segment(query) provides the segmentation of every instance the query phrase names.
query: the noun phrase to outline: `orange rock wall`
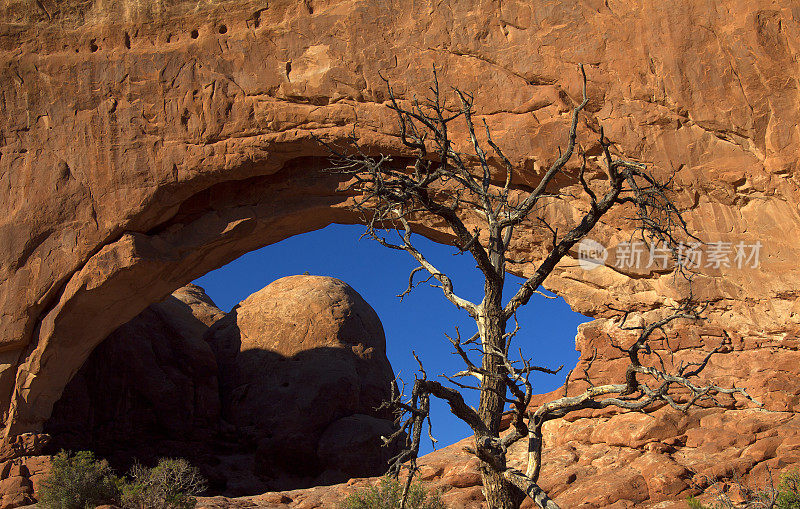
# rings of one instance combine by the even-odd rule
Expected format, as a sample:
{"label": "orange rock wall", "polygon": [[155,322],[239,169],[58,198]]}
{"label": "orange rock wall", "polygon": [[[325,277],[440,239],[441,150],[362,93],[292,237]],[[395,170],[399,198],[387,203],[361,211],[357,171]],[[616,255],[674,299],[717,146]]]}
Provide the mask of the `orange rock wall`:
{"label": "orange rock wall", "polygon": [[[706,241],[763,242],[760,267],[746,271],[731,267],[708,271],[694,286],[698,296],[713,301],[706,337],[718,337],[721,326],[734,332],[736,349],[717,376],[734,378],[780,410],[795,409],[794,384],[771,382],[780,364],[795,376],[794,348],[800,308],[798,184],[800,8],[765,0],[700,2],[528,1],[220,1],[216,2],[0,0],[0,287],[0,402],[8,435],[38,430],[67,382],[99,340],[150,304],[200,275],[252,249],[332,223],[356,220],[344,207],[337,177],[320,173],[326,154],[310,137],[312,132],[336,141],[356,129],[364,144],[375,151],[398,152],[397,127],[385,107],[384,75],[404,98],[423,93],[436,64],[442,82],[475,93],[478,118],[487,122],[499,143],[524,170],[518,184],[534,180],[564,142],[569,111],[580,95],[577,62],[586,64],[591,101],[581,122],[581,142],[591,155],[601,123],[618,154],[648,163],[662,176],[673,175],[692,230]],[[605,318],[608,303],[646,311],[681,294],[669,276],[603,268],[587,272],[568,260],[548,283],[578,311]],[[533,261],[541,255],[540,234],[532,225],[515,249]],[[626,238],[628,231],[608,223],[593,236],[610,246]],[[553,207],[552,217],[567,221],[576,214],[564,204]],[[432,223],[426,234],[444,241]],[[566,180],[558,183],[567,191],[575,184]],[[614,327],[599,321],[594,328]]]}

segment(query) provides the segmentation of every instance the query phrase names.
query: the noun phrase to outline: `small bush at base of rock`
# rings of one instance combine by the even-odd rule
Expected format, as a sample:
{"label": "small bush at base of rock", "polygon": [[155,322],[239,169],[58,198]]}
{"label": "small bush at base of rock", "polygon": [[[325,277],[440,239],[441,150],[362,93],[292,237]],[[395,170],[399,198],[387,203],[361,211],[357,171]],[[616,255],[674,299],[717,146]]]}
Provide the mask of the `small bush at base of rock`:
{"label": "small bush at base of rock", "polygon": [[800,471],[795,470],[789,473],[782,475],[777,490],[776,505],[777,509],[800,509]]}
{"label": "small bush at base of rock", "polygon": [[90,509],[100,505],[114,503],[119,500],[121,481],[113,472],[106,461],[96,459],[93,453],[88,451],[81,451],[74,453],[62,451],[53,458],[51,472],[44,481],[40,490],[38,506],[44,509]]}
{"label": "small bush at base of rock", "polygon": [[707,506],[691,495],[687,500],[687,504],[690,509],[717,509],[712,506]]}
{"label": "small bush at base of rock", "polygon": [[196,503],[195,496],[203,492],[206,488],[206,482],[197,469],[183,459],[160,459],[157,466],[150,469],[137,464],[131,470],[129,475],[131,479],[123,486],[122,500],[123,506],[127,509],[189,509],[194,508]]}
{"label": "small bush at base of rock", "polygon": [[[380,479],[379,485],[362,489],[348,496],[340,505],[340,509],[399,509],[404,486],[403,482],[391,477],[386,476]],[[412,483],[407,497],[406,508],[411,509],[445,509],[445,506],[438,493],[428,493],[419,481]]]}
{"label": "small bush at base of rock", "polygon": [[734,503],[724,492],[717,496],[718,502],[706,505],[692,496],[686,501],[690,509],[734,509],[738,508],[759,509],[800,509],[800,471],[795,470],[781,475],[777,488],[771,481],[764,489],[751,489],[738,483],[733,483],[739,486],[740,493],[744,496],[745,500],[741,503]]}

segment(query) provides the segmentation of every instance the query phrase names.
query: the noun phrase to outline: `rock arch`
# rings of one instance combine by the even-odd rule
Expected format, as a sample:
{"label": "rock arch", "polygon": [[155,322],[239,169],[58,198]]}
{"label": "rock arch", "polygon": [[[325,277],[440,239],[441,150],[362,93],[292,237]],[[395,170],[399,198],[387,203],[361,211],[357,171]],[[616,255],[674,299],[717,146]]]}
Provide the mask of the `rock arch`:
{"label": "rock arch", "polygon": [[[223,184],[212,187],[189,199],[169,224],[147,232],[126,232],[114,241],[105,245],[72,276],[52,307],[42,316],[35,332],[36,346],[20,366],[10,408],[8,433],[15,434],[37,430],[60,395],[60,388],[66,384],[91,351],[112,330],[126,322],[151,303],[160,300],[175,289],[245,253],[296,234],[326,226],[334,221],[344,222],[354,220],[344,211],[335,207],[343,198],[335,194],[337,178],[318,174],[319,160],[298,161],[305,173],[303,177],[286,167],[279,176],[251,178],[233,185]],[[299,193],[292,197],[286,194],[287,180]],[[192,210],[194,203],[203,203],[204,209]],[[308,185],[299,184],[304,179]]]}
{"label": "rock arch", "polygon": [[[179,286],[249,250],[334,222],[352,222],[335,176],[321,172],[325,155],[310,132],[340,141],[354,130],[376,151],[395,153],[400,150],[392,117],[385,111],[383,74],[407,96],[424,91],[432,64],[442,66],[441,80],[475,92],[480,110],[501,143],[533,177],[557,150],[578,85],[574,62],[590,64],[590,119],[583,128],[589,134],[600,120],[620,151],[676,175],[694,229],[707,234],[707,240],[769,241],[771,250],[756,273],[724,269],[707,280],[701,292],[717,302],[715,321],[735,324],[743,336],[778,342],[795,334],[799,247],[794,232],[800,231],[797,184],[800,101],[797,85],[798,15],[793,9],[771,10],[755,1],[733,19],[725,12],[742,7],[732,0],[710,10],[688,0],[671,7],[627,5],[613,10],[602,4],[560,2],[396,3],[378,1],[262,2],[239,0],[205,4],[189,2],[44,2],[5,0],[0,6],[4,24],[0,29],[0,208],[0,401],[8,436],[38,429],[64,384],[89,352],[111,330]],[[567,265],[551,283],[580,312],[601,317],[604,304],[617,301],[643,308],[669,294],[669,282],[655,274],[628,274],[606,269],[589,275]],[[519,249],[535,260],[539,249],[534,236]],[[440,240],[433,224],[425,231]]]}

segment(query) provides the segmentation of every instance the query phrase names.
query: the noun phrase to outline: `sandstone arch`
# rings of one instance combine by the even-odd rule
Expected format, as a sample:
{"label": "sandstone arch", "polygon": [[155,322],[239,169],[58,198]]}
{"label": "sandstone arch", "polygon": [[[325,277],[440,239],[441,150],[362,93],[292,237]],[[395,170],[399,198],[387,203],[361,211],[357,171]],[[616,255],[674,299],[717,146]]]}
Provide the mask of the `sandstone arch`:
{"label": "sandstone arch", "polygon": [[[334,220],[345,221],[351,218],[331,207],[342,199],[335,195],[336,182],[334,178],[308,179],[310,186],[299,186],[300,193],[292,198],[283,194],[287,178],[304,180],[290,171],[281,178],[251,178],[244,182],[245,190],[236,185],[228,193],[217,186],[190,200],[202,202],[205,195],[218,204],[197,214],[187,209],[186,216],[198,215],[183,225],[180,210],[173,224],[146,233],[131,232],[106,245],[72,276],[57,301],[42,319],[35,332],[37,345],[20,367],[9,413],[9,434],[33,431],[49,416],[50,409],[60,395],[60,385],[66,384],[94,347],[106,337],[109,331],[126,322],[148,305],[195,278],[245,253],[295,234],[325,226]],[[305,176],[316,175],[313,169]],[[327,179],[329,187],[319,181]]]}
{"label": "sandstone arch", "polygon": [[[376,150],[397,151],[393,120],[382,107],[383,87],[379,72],[403,87],[408,96],[425,85],[432,62],[444,67],[442,77],[475,92],[480,110],[504,147],[534,175],[562,140],[571,96],[578,92],[574,61],[590,64],[590,110],[622,152],[677,174],[693,227],[711,240],[770,242],[759,271],[721,270],[705,280],[704,295],[717,301],[714,324],[734,325],[746,345],[769,343],[782,352],[797,330],[798,298],[798,161],[800,12],[793,8],[773,9],[764,2],[721,2],[709,8],[687,0],[670,7],[633,4],[608,7],[602,2],[486,2],[278,1],[174,2],[68,2],[0,1],[0,106],[0,370],[0,399],[8,436],[39,429],[59,391],[94,345],[113,329],[177,287],[247,251],[329,223],[355,221],[343,208],[335,177],[320,174],[323,153],[310,138],[311,130],[335,140],[349,134],[354,125]],[[580,313],[601,316],[604,303],[620,301],[642,307],[669,294],[669,282],[655,274],[624,274],[607,269],[589,275],[567,265],[552,283]],[[534,259],[538,249],[534,238],[519,249]]]}

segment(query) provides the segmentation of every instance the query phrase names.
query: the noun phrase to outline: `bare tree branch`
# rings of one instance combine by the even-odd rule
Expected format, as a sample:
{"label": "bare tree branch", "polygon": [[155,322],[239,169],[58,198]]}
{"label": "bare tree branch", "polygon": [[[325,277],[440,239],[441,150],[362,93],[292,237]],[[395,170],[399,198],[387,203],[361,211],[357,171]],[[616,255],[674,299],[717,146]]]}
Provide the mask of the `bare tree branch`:
{"label": "bare tree branch", "polygon": [[[487,502],[491,508],[516,509],[527,496],[543,509],[558,508],[537,483],[542,469],[543,424],[583,409],[613,408],[646,411],[657,404],[684,411],[699,403],[719,405],[719,394],[755,401],[743,388],[721,386],[696,380],[715,355],[731,351],[729,338],[695,362],[674,363],[660,354],[658,346],[669,348],[669,330],[678,321],[699,319],[704,309],[689,298],[653,322],[631,326],[627,310],[620,313],[619,328],[636,336],[630,347],[609,343],[629,359],[624,381],[593,381],[591,373],[598,350],[581,366],[580,376],[566,379],[563,396],[533,409],[531,373],[557,374],[562,370],[539,366],[519,348],[511,359],[512,342],[521,341],[516,311],[531,300],[567,253],[615,208],[632,211],[632,227],[649,241],[664,243],[672,253],[677,271],[692,282],[682,265],[678,246],[682,236],[693,237],[671,198],[672,181],[660,182],[643,164],[613,157],[610,143],[600,126],[601,163],[608,178],[601,187],[586,178],[589,162],[581,147],[578,174],[565,170],[578,144],[578,128],[588,103],[587,76],[581,65],[582,99],[572,110],[565,148],[533,187],[516,186],[513,179],[519,172],[494,139],[484,119],[485,141],[491,150],[485,150],[475,128],[474,96],[454,88],[454,106],[448,106],[441,93],[436,68],[427,99],[400,100],[386,79],[388,106],[396,115],[404,152],[402,156],[367,154],[355,134],[339,146],[326,145],[332,154],[331,170],[351,177],[348,187],[355,209],[363,215],[367,234],[387,248],[408,252],[419,265],[410,272],[407,287],[398,295],[401,299],[423,282],[441,289],[444,297],[473,317],[478,332],[465,341],[457,328],[454,338],[445,334],[465,368],[452,375],[442,375],[450,386],[429,379],[421,361],[409,396],[404,394],[406,387],[399,379],[384,407],[394,411],[396,432],[385,440],[402,442],[403,448],[391,461],[390,472],[397,476],[404,467],[410,471],[403,495],[403,506],[416,465],[423,426],[427,422],[430,439],[430,397],[441,398],[472,430],[476,447],[469,449],[479,460]],[[483,278],[484,296],[479,304],[455,294],[454,280],[412,245],[412,223],[434,219],[452,235],[457,254],[470,253]],[[550,250],[507,303],[503,301],[506,263],[521,263],[507,256],[510,249],[530,225],[549,235]],[[527,467],[524,473],[506,465],[510,446],[527,439]],[[555,222],[547,209],[556,199],[573,206],[579,220],[573,223]],[[581,198],[552,188],[558,175],[577,183]],[[464,132],[467,151],[459,152],[451,136],[455,121]],[[468,406],[459,390],[478,390],[479,408]],[[509,432],[501,435],[501,416],[511,418]],[[464,376],[478,379],[480,386],[464,383]],[[587,385],[575,395],[576,384]]]}

